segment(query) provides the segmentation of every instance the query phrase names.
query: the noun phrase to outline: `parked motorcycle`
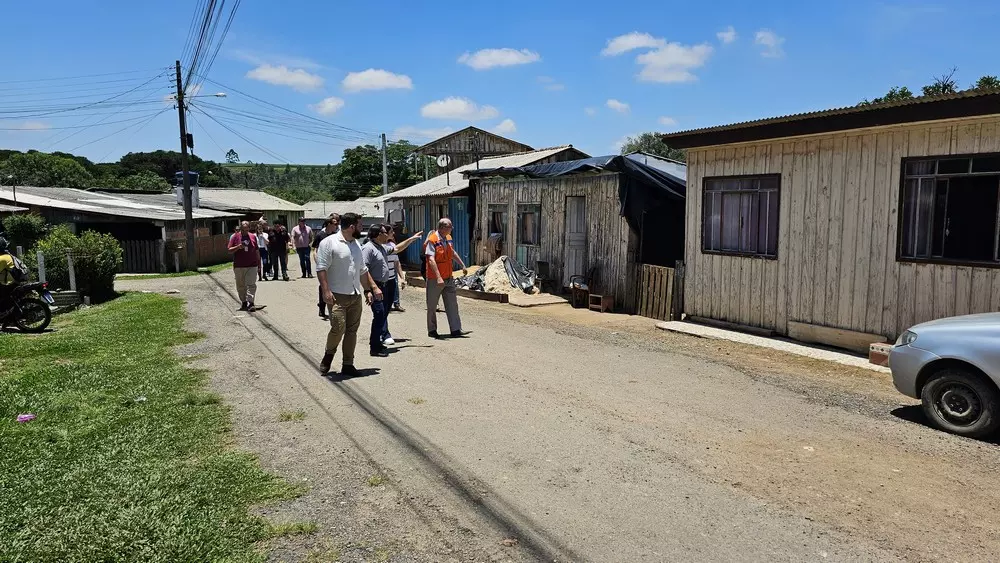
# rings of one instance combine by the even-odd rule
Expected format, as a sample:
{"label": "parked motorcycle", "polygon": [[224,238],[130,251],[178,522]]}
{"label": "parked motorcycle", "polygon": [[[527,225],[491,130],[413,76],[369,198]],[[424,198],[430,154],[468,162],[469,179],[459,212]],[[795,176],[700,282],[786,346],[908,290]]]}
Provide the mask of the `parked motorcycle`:
{"label": "parked motorcycle", "polygon": [[41,333],[47,328],[51,321],[52,314],[51,307],[55,302],[53,297],[47,288],[47,282],[30,282],[16,285],[4,303],[0,303],[0,327],[17,326],[22,332],[31,333]]}

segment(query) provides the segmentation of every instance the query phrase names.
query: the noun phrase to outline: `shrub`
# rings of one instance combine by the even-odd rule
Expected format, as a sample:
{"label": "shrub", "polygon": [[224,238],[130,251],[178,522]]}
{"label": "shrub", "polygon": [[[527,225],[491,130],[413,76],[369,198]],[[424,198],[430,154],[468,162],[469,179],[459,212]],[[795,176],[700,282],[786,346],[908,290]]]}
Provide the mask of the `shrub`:
{"label": "shrub", "polygon": [[67,226],[61,225],[56,227],[34,247],[27,257],[30,264],[36,269],[36,251],[42,251],[45,260],[46,278],[51,287],[58,289],[69,289],[69,282],[67,252],[72,252],[78,292],[89,297],[95,302],[105,301],[115,296],[113,287],[115,275],[122,265],[123,251],[119,243],[113,236],[86,230],[80,237],[75,236]]}
{"label": "shrub", "polygon": [[3,219],[3,229],[12,249],[21,246],[26,250],[34,246],[36,242],[44,236],[46,231],[46,221],[39,215],[33,214],[15,214]]}

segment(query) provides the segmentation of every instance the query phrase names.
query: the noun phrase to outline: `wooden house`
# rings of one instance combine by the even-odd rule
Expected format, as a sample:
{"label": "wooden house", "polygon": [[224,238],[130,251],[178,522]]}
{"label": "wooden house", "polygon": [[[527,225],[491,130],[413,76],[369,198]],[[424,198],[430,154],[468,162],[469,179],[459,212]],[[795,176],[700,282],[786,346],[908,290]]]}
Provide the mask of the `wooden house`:
{"label": "wooden house", "polygon": [[[561,288],[569,287],[572,276],[584,276],[593,291],[612,298],[614,309],[634,313],[640,310],[638,280],[642,265],[673,267],[684,253],[684,164],[671,162],[673,173],[667,173],[640,160],[621,156],[605,156],[558,163],[506,168],[483,168],[465,173],[479,180],[475,186],[476,228],[482,241],[502,239],[502,251],[530,269],[544,273]],[[477,244],[475,261],[486,264],[496,258],[494,245]]]}
{"label": "wooden house", "polygon": [[687,151],[690,196],[687,201],[685,311],[690,315],[768,329],[799,338],[852,348],[883,338],[893,339],[911,325],[940,317],[1000,310],[1000,92],[970,92],[808,113],[663,135],[664,142]]}
{"label": "wooden house", "polygon": [[[474,223],[475,217],[474,191],[471,180],[462,174],[480,168],[517,167],[533,164],[556,162],[578,159],[587,155],[569,145],[561,146],[481,159],[446,172],[428,180],[378,198],[372,198],[377,202],[396,202],[402,204],[405,232],[410,233],[435,230],[439,218],[446,217],[451,219],[454,227],[452,235],[457,252],[467,264],[472,263],[472,247],[475,243]],[[412,245],[404,255],[404,261],[412,265],[418,264],[420,260],[420,246]]]}
{"label": "wooden house", "polygon": [[453,170],[486,158],[515,153],[533,151],[532,147],[473,126],[470,126],[430,142],[416,149],[413,154],[435,158],[443,155],[448,157],[449,164],[437,171]]}

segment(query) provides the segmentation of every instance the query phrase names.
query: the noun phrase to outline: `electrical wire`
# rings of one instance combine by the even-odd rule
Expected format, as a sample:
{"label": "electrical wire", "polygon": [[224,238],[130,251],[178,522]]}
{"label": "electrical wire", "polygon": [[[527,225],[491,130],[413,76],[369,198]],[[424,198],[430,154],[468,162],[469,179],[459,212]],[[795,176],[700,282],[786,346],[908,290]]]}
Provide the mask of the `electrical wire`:
{"label": "electrical wire", "polygon": [[376,132],[358,130],[320,119],[314,117],[297,111],[286,108],[259,98],[237,89],[208,78],[202,75],[201,78],[206,81],[216,85],[228,91],[234,92],[251,100],[259,105],[263,104],[265,106],[273,108],[313,121],[347,131],[349,131],[363,135],[376,135]]}
{"label": "electrical wire", "polygon": [[189,112],[192,122],[196,124],[210,139],[217,147],[221,153],[227,152],[215,139],[210,133],[207,128],[202,125],[200,121],[196,119],[193,112]]}
{"label": "electrical wire", "polygon": [[199,69],[199,74],[208,75],[218,55],[235,18],[236,13],[242,0],[235,0],[224,28],[212,54],[204,68],[204,70]]}
{"label": "electrical wire", "polygon": [[[136,121],[148,118],[150,114],[147,112],[145,115],[121,120],[103,123],[102,125],[110,125]],[[75,126],[48,127],[44,130],[57,130],[80,129],[93,127],[95,125],[77,125]],[[0,131],[24,131],[24,128],[0,128]],[[160,112],[153,112],[159,115]]]}
{"label": "electrical wire", "polygon": [[222,127],[256,148],[261,151],[287,164],[292,163],[289,160],[267,149],[253,141],[237,131],[219,121],[213,116],[197,108],[193,108],[221,126]]}
{"label": "electrical wire", "polygon": [[334,133],[330,130],[319,129],[313,123],[298,121],[274,120],[269,117],[224,107],[219,105],[199,102],[198,105],[210,108],[214,111],[218,111],[235,117],[226,117],[234,122],[249,125],[259,125],[273,129],[294,131],[295,132],[348,142],[372,142],[372,136],[346,135],[339,133]]}
{"label": "electrical wire", "polygon": [[[66,152],[72,153],[77,150],[84,147],[106,139],[119,133],[135,125],[132,124],[99,138],[77,146],[70,149]],[[157,116],[169,110],[169,108],[160,111],[150,117],[150,121]]]}
{"label": "electrical wire", "polygon": [[[27,115],[21,117],[43,117],[58,113],[64,113],[92,107],[102,104],[106,104],[112,101],[128,95],[151,83],[158,78],[160,78],[167,73],[164,71],[159,74],[151,78],[138,86],[103,99],[97,101],[62,109],[57,109],[47,113],[40,113],[33,115]],[[23,110],[16,110],[13,112],[0,112],[1,113],[16,113]],[[43,110],[35,110],[38,111],[45,111]]]}
{"label": "electrical wire", "polygon": [[[129,135],[123,142],[123,144],[128,144],[131,140],[137,134],[153,121],[157,117],[163,113],[168,110],[166,110],[156,113],[140,124],[138,128]],[[97,162],[101,162],[105,160],[107,156],[111,154],[115,147],[110,148]]]}
{"label": "electrical wire", "polygon": [[[72,76],[70,77],[43,78],[39,79],[17,80],[0,81],[0,84],[26,83],[65,80],[69,80],[81,78],[101,77],[128,74],[146,73],[157,70],[163,70],[163,67],[153,69],[126,71]],[[125,79],[128,80],[135,80],[133,79]]]}

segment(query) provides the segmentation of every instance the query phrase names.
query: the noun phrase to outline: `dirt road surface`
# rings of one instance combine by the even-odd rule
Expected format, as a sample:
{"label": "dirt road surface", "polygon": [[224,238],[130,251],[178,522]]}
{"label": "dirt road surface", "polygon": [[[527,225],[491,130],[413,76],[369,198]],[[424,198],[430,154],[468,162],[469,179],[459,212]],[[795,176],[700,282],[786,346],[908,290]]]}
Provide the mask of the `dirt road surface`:
{"label": "dirt road surface", "polygon": [[1000,555],[1000,450],[995,444],[961,439],[926,428],[912,402],[896,393],[886,375],[808,359],[655,330],[650,319],[578,311],[559,306],[529,309],[460,299],[468,339],[430,340],[426,335],[421,289],[403,291],[407,312],[389,316],[397,344],[389,358],[369,358],[365,341],[371,314],[365,312],[356,363],[366,376],[346,381],[321,378],[316,371],[328,326],[317,317],[315,279],[262,283],[257,300],[268,308],[252,315],[238,312],[230,272],[208,276],[121,282],[121,289],[159,291],[177,289],[188,304],[190,327],[208,338],[183,350],[195,366],[212,370],[214,387],[234,409],[233,444],[259,454],[265,467],[307,487],[301,498],[262,510],[275,522],[316,522],[317,533],[280,540],[271,547],[273,560],[419,561],[983,561]]}

